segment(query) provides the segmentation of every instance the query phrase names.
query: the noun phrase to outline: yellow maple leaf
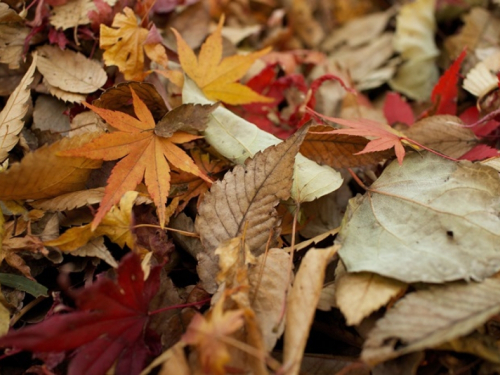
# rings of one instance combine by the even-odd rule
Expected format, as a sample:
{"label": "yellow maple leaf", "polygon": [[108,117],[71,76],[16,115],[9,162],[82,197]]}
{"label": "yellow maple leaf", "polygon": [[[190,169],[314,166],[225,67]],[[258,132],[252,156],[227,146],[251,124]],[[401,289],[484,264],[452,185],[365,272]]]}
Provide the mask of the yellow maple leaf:
{"label": "yellow maple leaf", "polygon": [[221,101],[233,105],[246,104],[254,102],[271,102],[275,99],[260,95],[248,87],[239,83],[235,82],[244,76],[244,75],[256,60],[269,52],[272,48],[268,48],[246,55],[235,55],[222,59],[222,39],[221,32],[225,17],[221,17],[220,21],[216,30],[210,35],[202,46],[198,58],[194,53],[178,32],[172,28],[177,40],[177,45],[180,63],[184,71],[198,86],[203,92],[207,98],[216,101]]}
{"label": "yellow maple leaf", "polygon": [[70,228],[59,237],[53,240],[47,241],[43,243],[47,246],[57,246],[60,250],[65,251],[75,250],[85,245],[92,239],[105,235],[113,242],[123,248],[126,244],[129,248],[134,249],[135,245],[135,239],[131,229],[132,225],[132,210],[134,202],[138,195],[137,191],[129,191],[124,194],[119,203],[119,207],[115,205],[111,209],[104,217],[97,227],[93,232],[90,224],[79,227]]}
{"label": "yellow maple leaf", "polygon": [[116,65],[124,75],[126,80],[142,80],[146,74],[143,72],[144,66],[144,52],[153,61],[166,68],[168,60],[165,49],[160,42],[147,42],[148,36],[154,30],[149,30],[138,25],[138,20],[132,9],[127,7],[123,9],[124,14],[116,14],[113,21],[111,28],[101,24],[100,29],[100,48],[105,50],[103,57],[106,65]]}

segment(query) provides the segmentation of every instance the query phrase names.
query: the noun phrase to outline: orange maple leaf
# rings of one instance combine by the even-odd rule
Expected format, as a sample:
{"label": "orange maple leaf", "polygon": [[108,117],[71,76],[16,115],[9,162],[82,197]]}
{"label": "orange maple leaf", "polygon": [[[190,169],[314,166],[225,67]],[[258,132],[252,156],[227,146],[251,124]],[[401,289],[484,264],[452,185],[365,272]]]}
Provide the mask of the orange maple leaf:
{"label": "orange maple leaf", "polygon": [[77,156],[102,160],[113,160],[122,158],[113,169],[105,190],[105,194],[91,226],[92,230],[96,228],[106,214],[121,198],[125,192],[132,190],[144,179],[148,191],[156,206],[159,220],[161,227],[165,222],[165,206],[170,187],[170,168],[167,160],[178,168],[212,182],[209,178],[201,172],[197,166],[184,151],[174,144],[185,143],[201,137],[179,131],[168,138],[160,137],[154,134],[155,122],[153,116],[145,104],[137,95],[131,87],[134,110],[137,118],[124,113],[100,108],[84,103],[89,108],[98,114],[107,122],[119,131],[109,134],[105,134],[95,139],[91,142],[79,148],[62,152],[62,156]]}
{"label": "orange maple leaf", "polygon": [[354,155],[386,150],[394,147],[399,164],[402,164],[405,154],[403,142],[419,150],[418,146],[411,144],[411,140],[407,139],[404,135],[386,124],[363,118],[353,119],[344,119],[331,117],[322,115],[307,107],[307,111],[313,115],[338,124],[348,127],[350,129],[339,129],[313,134],[342,134],[367,137],[371,139],[362,151]]}
{"label": "orange maple leaf", "polygon": [[194,81],[203,92],[207,98],[216,101],[221,101],[233,105],[246,104],[254,102],[264,102],[269,103],[274,101],[274,99],[260,95],[248,87],[239,83],[235,82],[244,76],[244,75],[256,60],[269,52],[272,48],[268,48],[246,55],[236,55],[225,58],[221,60],[223,51],[221,31],[224,20],[224,16],[221,18],[217,28],[207,39],[201,48],[198,59],[193,51],[175,29],[172,29],[176,37],[179,59],[184,72]]}
{"label": "orange maple leaf", "polygon": [[160,65],[166,67],[168,60],[165,49],[161,43],[159,34],[154,27],[150,30],[139,26],[137,18],[132,9],[127,7],[123,9],[124,14],[117,13],[114,19],[111,28],[101,24],[100,27],[100,48],[105,50],[103,57],[106,65],[116,65],[124,75],[126,80],[142,80],[144,77],[144,52],[153,61],[157,62]]}

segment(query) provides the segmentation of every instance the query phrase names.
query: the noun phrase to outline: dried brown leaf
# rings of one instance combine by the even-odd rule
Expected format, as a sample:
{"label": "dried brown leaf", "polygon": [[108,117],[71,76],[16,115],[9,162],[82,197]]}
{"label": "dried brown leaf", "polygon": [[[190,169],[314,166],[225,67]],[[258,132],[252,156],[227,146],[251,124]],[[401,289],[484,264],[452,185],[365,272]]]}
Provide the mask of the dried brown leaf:
{"label": "dried brown leaf", "polygon": [[69,139],[63,139],[49,146],[42,147],[24,157],[20,163],[13,164],[6,172],[0,173],[0,200],[9,200],[41,199],[54,197],[64,193],[83,189],[92,169],[98,169],[103,161],[91,160],[84,158],[68,158],[57,156],[57,152],[81,146],[95,137],[95,133]]}
{"label": "dried brown leaf", "polygon": [[287,199],[290,194],[295,156],[307,130],[303,129],[284,142],[260,152],[245,166],[237,166],[231,173],[226,173],[224,179],[215,183],[200,206],[195,225],[208,254],[212,254],[222,241],[239,236],[246,230],[246,242],[254,254],[260,255],[265,249],[269,236],[269,231],[275,231],[270,242],[273,246],[278,234],[278,218],[274,207],[278,204],[281,199]]}
{"label": "dried brown leaf", "polygon": [[285,334],[284,353],[284,365],[288,369],[287,374],[294,375],[299,373],[301,361],[303,356],[306,343],[319,299],[325,275],[325,270],[327,265],[340,247],[336,245],[325,249],[312,249],[307,252],[296,275],[293,287],[288,296]]}
{"label": "dried brown leaf", "polygon": [[350,168],[375,164],[394,155],[394,152],[390,150],[354,155],[361,152],[370,141],[363,137],[340,134],[312,134],[311,132],[324,132],[334,130],[330,126],[315,126],[310,128],[310,131],[306,136],[301,146],[300,151],[304,156],[321,164],[325,164],[337,169],[344,168]]}
{"label": "dried brown leaf", "polygon": [[463,123],[458,117],[449,115],[436,115],[421,120],[412,125],[405,133],[407,137],[437,151],[454,158],[458,158],[468,152],[478,143],[478,139],[470,129],[463,127]]}
{"label": "dried brown leaf", "polygon": [[195,134],[204,130],[207,125],[208,117],[219,105],[219,103],[211,104],[195,104],[190,103],[186,104],[183,104],[166,113],[164,117],[157,123],[154,131],[156,135],[167,138],[172,136],[176,132],[180,130],[188,133]]}
{"label": "dried brown leaf", "polygon": [[118,264],[110,252],[105,246],[103,236],[96,238],[91,240],[86,244],[70,253],[74,256],[87,257],[95,257],[100,259],[104,261],[112,267],[117,269]]}
{"label": "dried brown leaf", "polygon": [[24,126],[24,117],[27,113],[31,98],[30,94],[31,94],[29,87],[32,83],[36,67],[37,57],[34,56],[33,62],[14,92],[12,93],[4,107],[0,113],[0,162],[6,159],[10,150],[16,145],[19,139],[18,135]]}

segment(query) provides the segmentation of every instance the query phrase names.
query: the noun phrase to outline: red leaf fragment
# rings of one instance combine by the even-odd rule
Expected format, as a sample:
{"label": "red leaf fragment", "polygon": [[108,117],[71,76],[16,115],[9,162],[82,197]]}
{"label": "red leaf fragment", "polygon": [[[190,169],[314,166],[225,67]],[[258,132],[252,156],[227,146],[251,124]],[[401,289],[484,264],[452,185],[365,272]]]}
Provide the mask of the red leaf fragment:
{"label": "red leaf fragment", "polygon": [[[469,107],[459,116],[462,121],[466,124],[471,125],[470,128],[476,136],[480,137],[484,137],[490,134],[500,126],[500,121],[499,123],[496,119],[492,119],[484,122],[480,122],[480,114],[479,110],[475,107]],[[480,124],[473,125],[477,123]]]}
{"label": "red leaf fragment", "polygon": [[498,150],[489,146],[482,144],[480,144],[475,147],[459,158],[461,160],[467,160],[472,161],[483,160],[488,158],[497,156],[499,155]]}
{"label": "red leaf fragment", "polygon": [[431,96],[432,101],[436,107],[435,114],[446,114],[455,115],[457,111],[457,103],[458,87],[459,71],[463,60],[467,53],[465,48],[459,56],[440,78],[433,90]]}
{"label": "red leaf fragment", "polygon": [[415,122],[415,118],[411,107],[398,93],[394,92],[389,92],[386,96],[383,109],[384,115],[390,125],[397,123],[403,123],[410,126]]}
{"label": "red leaf fragment", "polygon": [[153,269],[145,282],[139,256],[130,252],[122,260],[118,268],[116,282],[107,277],[100,277],[91,287],[71,292],[79,311],[52,316],[41,323],[16,331],[12,331],[0,339],[0,347],[13,347],[34,352],[60,352],[79,348],[69,366],[68,374],[73,375],[96,374],[104,374],[121,354],[118,366],[121,360],[130,358],[132,349],[142,360],[132,367],[128,366],[123,374],[138,374],[142,368],[147,350],[144,338],[144,328],[149,319],[148,308],[150,301],[158,291],[159,285],[160,266]]}

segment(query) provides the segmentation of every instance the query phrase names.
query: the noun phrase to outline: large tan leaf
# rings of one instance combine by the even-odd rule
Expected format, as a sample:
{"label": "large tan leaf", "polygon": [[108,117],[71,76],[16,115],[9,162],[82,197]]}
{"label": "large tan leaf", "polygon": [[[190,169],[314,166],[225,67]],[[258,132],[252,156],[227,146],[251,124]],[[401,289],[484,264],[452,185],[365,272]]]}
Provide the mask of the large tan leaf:
{"label": "large tan leaf", "polygon": [[298,374],[306,343],[319,299],[324,280],[326,267],[332,258],[338,250],[338,246],[333,246],[326,249],[310,249],[305,256],[296,275],[292,290],[290,292],[287,299],[287,307],[284,349],[284,365],[287,370],[288,375]]}
{"label": "large tan leaf", "polygon": [[293,166],[296,154],[305,135],[306,127],[288,140],[259,153],[245,166],[236,166],[232,172],[226,173],[223,180],[216,182],[205,196],[203,202],[199,208],[199,215],[196,219],[195,226],[200,235],[207,253],[212,254],[222,241],[239,236],[245,231],[245,240],[253,253],[258,255],[264,252],[269,236],[270,231],[274,231],[270,246],[274,245],[279,232],[278,225],[279,220],[276,213],[275,207],[281,200],[288,199],[292,185]]}
{"label": "large tan leaf", "polygon": [[24,25],[24,19],[12,9],[9,6],[6,2],[0,2],[0,63],[8,64],[9,69],[15,69],[19,68],[23,53],[26,38],[30,32],[30,29]]}
{"label": "large tan leaf", "polygon": [[290,260],[290,255],[282,249],[273,248],[266,254],[261,254],[257,259],[257,264],[248,270],[248,276],[250,287],[249,295],[252,309],[255,313],[257,321],[262,332],[266,350],[271,351],[274,347],[279,337],[283,334],[285,322],[284,318],[280,321],[283,305],[285,302],[285,291],[290,282],[287,266]]}
{"label": "large tan leaf", "polygon": [[343,265],[340,262],[336,271],[335,290],[336,303],[345,317],[348,325],[357,325],[366,317],[386,304],[394,297],[403,291],[407,287],[404,283],[375,274],[366,272],[358,273],[347,273]]}
{"label": "large tan leaf", "polygon": [[65,4],[53,7],[50,19],[50,24],[54,26],[57,29],[66,29],[88,24],[90,21],[88,14],[91,10],[96,10],[93,0],[68,0]]}
{"label": "large tan leaf", "polygon": [[14,200],[50,198],[64,193],[85,189],[85,184],[92,169],[101,167],[102,161],[79,158],[70,158],[57,156],[57,152],[78,147],[91,140],[97,135],[93,133],[56,142],[49,146],[42,147],[24,157],[20,163],[13,164],[6,172],[0,173],[0,200]]}
{"label": "large tan leaf", "polygon": [[342,246],[339,253],[349,272],[369,271],[410,283],[420,281],[438,283],[462,279],[481,280],[500,270],[500,179],[496,170],[482,165],[464,161],[456,163],[431,154],[410,153],[401,166],[394,162],[390,164],[365,195],[351,199],[338,239]]}
{"label": "large tan leaf", "polygon": [[32,64],[17,87],[7,101],[6,105],[0,113],[0,162],[6,159],[10,150],[16,145],[19,139],[18,135],[21,131],[24,125],[23,119],[27,112],[30,101],[30,91],[29,87],[33,80],[37,59],[35,54]]}
{"label": "large tan leaf", "polygon": [[462,127],[463,123],[458,117],[449,115],[436,115],[421,120],[412,125],[405,133],[407,137],[444,154],[454,158],[458,158],[466,153],[474,147],[478,141],[471,129]]}
{"label": "large tan leaf", "polygon": [[[223,156],[239,164],[244,163],[249,157],[253,157],[256,153],[270,146],[275,145],[281,142],[278,138],[260,129],[255,125],[234,114],[225,108],[219,106],[210,116],[204,134],[207,141]],[[328,166],[321,166],[298,153],[296,160],[300,167],[295,166],[292,194],[292,198],[298,201],[303,202],[307,200],[311,201],[338,189],[343,181],[340,174]],[[215,103],[206,98],[193,81],[185,77],[182,97],[184,103],[211,104]]]}
{"label": "large tan leaf", "polygon": [[[366,153],[355,155],[363,150],[369,141],[363,137],[340,134],[325,134],[323,133],[334,129],[328,126],[313,126],[309,131],[301,146],[300,151],[304,156],[319,163],[328,165],[333,168],[349,168],[368,165],[375,164],[394,155],[394,152],[390,151]],[[322,134],[315,134],[321,132]]]}
{"label": "large tan leaf", "polygon": [[65,91],[81,94],[84,93],[91,93],[99,89],[107,81],[107,76],[104,70],[99,63],[90,59],[79,53],[74,52],[70,50],[62,50],[56,46],[45,45],[37,50],[38,54],[37,68],[43,74],[45,79],[50,85]]}
{"label": "large tan leaf", "polygon": [[444,286],[434,287],[427,290],[414,292],[408,295],[387,312],[385,316],[377,322],[376,327],[370,332],[363,349],[362,359],[372,365],[404,354],[438,346],[451,340],[469,333],[481,325],[492,316],[500,312],[500,279],[488,279],[480,283],[456,283]]}

